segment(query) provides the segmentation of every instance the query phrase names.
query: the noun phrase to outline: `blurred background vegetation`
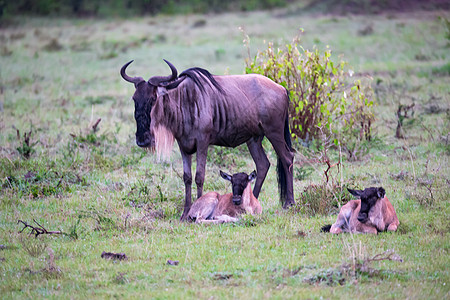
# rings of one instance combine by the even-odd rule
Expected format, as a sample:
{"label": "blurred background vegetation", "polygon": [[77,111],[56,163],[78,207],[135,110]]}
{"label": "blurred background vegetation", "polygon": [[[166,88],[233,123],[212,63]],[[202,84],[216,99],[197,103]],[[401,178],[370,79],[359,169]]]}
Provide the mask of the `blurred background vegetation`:
{"label": "blurred background vegetation", "polygon": [[88,0],[30,0],[8,1],[2,0],[0,3],[0,13],[6,16],[16,14],[42,15],[46,16],[55,15],[90,16],[125,16],[135,14],[142,15],[163,13],[166,14],[175,14],[198,13],[234,11],[246,11],[260,9],[267,9],[277,7],[284,6],[290,1],[286,0],[231,0],[227,1],[215,0],[135,0]]}
{"label": "blurred background vegetation", "polygon": [[214,13],[219,13],[233,11],[247,11],[260,10],[284,7],[295,2],[305,4],[300,9],[308,12],[315,11],[344,14],[375,13],[388,10],[397,11],[427,10],[436,9],[449,9],[450,3],[446,0],[430,0],[426,1],[410,0],[383,1],[377,0],[321,0],[317,1],[305,0],[230,0],[226,1],[216,0],[88,0],[20,0],[14,1],[0,0],[0,18],[11,17],[18,14],[25,15],[54,16],[99,17],[142,15],[169,14]]}

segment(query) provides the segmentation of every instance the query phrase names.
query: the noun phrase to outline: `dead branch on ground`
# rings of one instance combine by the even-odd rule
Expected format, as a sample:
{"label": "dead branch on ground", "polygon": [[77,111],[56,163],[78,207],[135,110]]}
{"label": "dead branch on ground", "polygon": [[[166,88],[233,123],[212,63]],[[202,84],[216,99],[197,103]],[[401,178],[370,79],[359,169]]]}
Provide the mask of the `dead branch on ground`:
{"label": "dead branch on ground", "polygon": [[18,232],[21,233],[27,228],[31,228],[30,236],[32,234],[34,234],[36,238],[40,235],[43,234],[65,234],[64,232],[60,231],[49,231],[40,224],[34,219],[33,220],[37,225],[38,226],[34,226],[29,224],[28,223],[21,220],[18,220],[18,224],[21,223],[24,225],[24,226],[21,231]]}
{"label": "dead branch on ground", "polygon": [[366,260],[367,262],[378,261],[386,260],[403,262],[403,259],[397,254],[392,250],[387,250],[386,252],[380,253],[376,255],[371,258],[369,258]]}

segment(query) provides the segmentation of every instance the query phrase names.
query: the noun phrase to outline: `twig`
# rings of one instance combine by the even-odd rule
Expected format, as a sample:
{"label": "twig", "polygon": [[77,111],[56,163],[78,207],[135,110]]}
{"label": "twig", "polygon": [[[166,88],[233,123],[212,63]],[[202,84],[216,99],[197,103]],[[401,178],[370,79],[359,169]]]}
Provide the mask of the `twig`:
{"label": "twig", "polygon": [[[62,174],[56,186],[57,189],[61,184],[64,177],[64,173],[63,176]],[[55,172],[56,175],[59,176],[58,172]]]}
{"label": "twig", "polygon": [[172,163],[171,166],[171,167],[173,171],[176,175],[178,177],[181,179],[183,179],[183,175],[181,175],[174,167]]}
{"label": "twig", "polygon": [[49,231],[46,229],[41,225],[34,219],[33,220],[37,225],[37,227],[30,225],[27,223],[21,220],[18,220],[18,224],[21,223],[24,225],[24,226],[21,231],[18,232],[21,233],[27,228],[31,228],[31,230],[30,234],[34,234],[37,239],[37,237],[38,235],[43,234],[65,234],[64,232],[60,231]]}
{"label": "twig", "polygon": [[420,122],[421,127],[427,131],[430,136],[432,141],[434,142],[435,141],[432,133],[430,129],[423,124],[423,122]]}
{"label": "twig", "polygon": [[124,225],[125,229],[127,229],[127,224],[128,218],[132,215],[128,212],[125,218]]}
{"label": "twig", "polygon": [[324,172],[324,173],[326,177],[326,181],[327,183],[329,182],[329,178],[328,173],[331,168],[335,166],[340,165],[340,162],[339,162],[332,164],[330,162],[328,158],[327,158],[322,162],[326,163],[328,167],[327,168]]}
{"label": "twig", "polygon": [[391,250],[388,250],[383,253],[378,254],[371,258],[369,258],[366,260],[367,262],[378,261],[387,260],[394,261],[398,261],[403,262],[403,261],[399,256],[395,254],[395,252]]}
{"label": "twig", "polygon": [[404,151],[406,149],[409,153],[412,167],[413,171],[414,181],[416,178],[414,164],[414,163],[413,159],[412,154],[409,148],[404,145],[403,147]]}
{"label": "twig", "polygon": [[98,128],[97,127],[99,124],[101,120],[101,118],[99,118],[92,126],[92,130],[95,132],[97,132]]}

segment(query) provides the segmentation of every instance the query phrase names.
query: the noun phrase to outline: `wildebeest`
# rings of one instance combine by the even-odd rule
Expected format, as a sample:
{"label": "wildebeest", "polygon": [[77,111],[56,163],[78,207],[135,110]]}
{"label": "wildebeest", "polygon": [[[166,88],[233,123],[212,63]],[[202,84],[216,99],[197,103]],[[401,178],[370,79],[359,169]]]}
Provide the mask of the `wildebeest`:
{"label": "wildebeest", "polygon": [[236,222],[241,214],[261,214],[262,208],[259,202],[252,192],[251,184],[256,177],[256,171],[253,171],[249,176],[245,173],[238,173],[231,175],[221,171],[219,172],[222,178],[231,182],[232,184],[232,193],[221,195],[216,192],[209,192],[202,196],[193,203],[188,213],[188,220],[200,223],[213,223]]}
{"label": "wildebeest", "polygon": [[171,63],[165,60],[173,73],[169,76],[155,76],[146,81],[141,77],[131,77],[126,74],[126,69],[132,61],[124,65],[120,72],[123,79],[134,84],[135,92],[132,98],[135,104],[136,142],[139,147],[156,147],[157,153],[171,148],[174,138],[177,142],[183,159],[183,179],[185,186],[185,205],[181,219],[185,220],[191,206],[191,197],[192,175],[191,171],[192,155],[197,152],[197,166],[195,180],[197,187],[197,198],[202,196],[208,145],[235,147],[245,142],[256,165],[257,175],[253,194],[258,197],[270,165],[262,145],[262,139],[266,136],[271,143],[278,157],[277,169],[280,198],[284,208],[294,204],[293,183],[293,156],[288,118],[289,98],[287,90],[266,77],[254,74],[240,75],[216,76],[201,68],[191,68],[184,71],[177,77],[177,70]]}
{"label": "wildebeest", "polygon": [[396,231],[399,224],[399,221],[393,206],[385,195],[385,190],[381,187],[371,187],[364,190],[357,190],[347,189],[351,194],[361,198],[359,199],[350,201],[342,207],[336,221],[332,226],[328,225],[323,227],[322,230],[337,234],[342,232],[365,233],[371,233],[376,234],[383,231]]}

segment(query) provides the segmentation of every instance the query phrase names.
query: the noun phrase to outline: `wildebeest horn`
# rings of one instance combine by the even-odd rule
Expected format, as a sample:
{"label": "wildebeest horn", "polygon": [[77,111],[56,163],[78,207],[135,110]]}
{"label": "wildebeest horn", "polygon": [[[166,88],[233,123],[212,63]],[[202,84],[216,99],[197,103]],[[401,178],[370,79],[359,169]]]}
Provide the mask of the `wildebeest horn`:
{"label": "wildebeest horn", "polygon": [[144,80],[140,77],[131,77],[126,74],[126,68],[135,60],[132,60],[127,63],[121,68],[120,73],[123,79],[129,82],[136,84]]}
{"label": "wildebeest horn", "polygon": [[155,86],[157,86],[164,82],[172,81],[176,79],[178,74],[176,69],[173,64],[172,64],[168,61],[164,59],[164,60],[168,65],[170,68],[172,72],[173,73],[169,76],[156,76],[152,77],[147,81],[151,84]]}

